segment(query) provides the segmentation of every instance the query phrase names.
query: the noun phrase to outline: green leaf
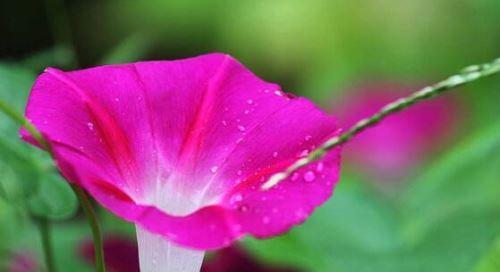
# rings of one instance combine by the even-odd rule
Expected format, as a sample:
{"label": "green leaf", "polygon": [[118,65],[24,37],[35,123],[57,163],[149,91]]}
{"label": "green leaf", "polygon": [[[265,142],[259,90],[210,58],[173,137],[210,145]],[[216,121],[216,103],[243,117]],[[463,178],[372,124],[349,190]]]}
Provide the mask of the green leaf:
{"label": "green leaf", "polygon": [[51,174],[46,174],[40,183],[39,189],[36,195],[29,199],[28,204],[29,209],[32,214],[42,217],[54,220],[67,218],[73,215],[77,209],[77,200],[75,195],[68,183],[64,181],[55,173],[49,173]]}
{"label": "green leaf", "polygon": [[[26,144],[21,142],[18,132],[20,126],[1,112],[0,115],[0,151],[0,168],[4,174],[0,176],[0,184],[6,194],[3,196],[13,201],[18,201],[23,198],[28,197],[36,190],[38,177],[40,176],[40,167],[36,160],[39,154]],[[27,98],[30,87],[35,77],[33,72],[11,64],[0,64],[0,99],[6,102],[15,111],[22,112]]]}
{"label": "green leaf", "polygon": [[496,123],[468,137],[442,158],[436,162],[421,176],[414,182],[412,187],[402,196],[402,203],[409,222],[407,236],[414,240],[424,234],[426,230],[445,218],[456,216],[467,210],[479,210],[500,207],[500,185],[499,181],[500,173],[500,157],[498,153],[500,149],[500,123]]}
{"label": "green leaf", "polygon": [[491,248],[487,253],[480,261],[476,267],[474,271],[475,272],[495,272],[500,271],[500,235],[493,243],[492,247]]}
{"label": "green leaf", "polygon": [[[6,119],[0,123],[0,164],[0,168],[3,174],[0,178],[0,184],[2,188],[3,197],[10,201],[19,202],[27,201],[28,206],[32,214],[51,219],[61,219],[72,215],[76,209],[76,198],[68,184],[62,180],[58,174],[51,170],[52,163],[49,156],[21,141],[18,135],[19,125],[2,114],[1,117]],[[0,99],[7,102],[12,109],[21,112],[25,104],[30,87],[34,79],[34,73],[14,65],[0,64]]]}

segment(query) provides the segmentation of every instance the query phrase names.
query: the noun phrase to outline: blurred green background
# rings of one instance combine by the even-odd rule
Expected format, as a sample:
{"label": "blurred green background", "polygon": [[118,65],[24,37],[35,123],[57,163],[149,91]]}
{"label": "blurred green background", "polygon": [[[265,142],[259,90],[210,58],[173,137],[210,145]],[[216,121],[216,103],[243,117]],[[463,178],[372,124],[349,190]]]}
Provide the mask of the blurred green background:
{"label": "blurred green background", "polygon": [[[102,64],[154,59],[177,59],[215,51],[231,54],[265,80],[279,83],[286,90],[309,98],[328,110],[361,82],[400,82],[412,86],[435,82],[470,64],[485,62],[500,56],[500,0],[459,0],[367,1],[345,0],[204,1],[32,0],[12,1],[0,0],[0,97],[21,113],[34,78],[47,66],[74,69]],[[289,267],[302,271],[500,271],[500,77],[496,76],[455,91],[451,95],[459,104],[456,128],[446,142],[429,150],[425,160],[416,162],[404,176],[394,181],[385,182],[362,171],[362,167],[346,160],[343,166],[342,177],[333,197],[304,224],[283,236],[263,241],[247,238],[241,244],[256,261],[265,265]],[[0,114],[0,271],[7,271],[16,254],[31,254],[37,263],[43,263],[38,225],[51,221],[58,271],[92,271],[92,267],[78,256],[81,242],[91,236],[70,190],[51,167],[50,159],[20,141],[17,133],[18,125]],[[99,209],[105,235],[120,234],[135,240],[133,227]]]}

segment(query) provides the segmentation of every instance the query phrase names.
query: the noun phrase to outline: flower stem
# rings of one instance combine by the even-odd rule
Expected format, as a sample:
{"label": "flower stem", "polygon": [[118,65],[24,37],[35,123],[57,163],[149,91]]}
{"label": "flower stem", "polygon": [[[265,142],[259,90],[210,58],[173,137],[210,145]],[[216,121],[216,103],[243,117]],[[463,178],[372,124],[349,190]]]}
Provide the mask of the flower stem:
{"label": "flower stem", "polygon": [[20,114],[13,109],[6,103],[4,101],[0,100],[0,111],[3,112],[14,121],[16,122],[26,129],[32,136],[45,150],[49,150],[49,147],[47,143],[43,138],[41,134],[31,123],[31,122],[26,119]]}
{"label": "flower stem", "polygon": [[368,128],[377,124],[389,115],[403,110],[421,101],[429,99],[446,91],[472,82],[500,72],[500,57],[491,62],[479,65],[473,65],[463,69],[461,72],[435,84],[426,87],[406,97],[397,100],[385,106],[372,116],[368,118],[359,121],[345,132],[329,139],[316,149],[311,152],[308,156],[300,159],[283,171],[275,174],[260,187],[264,190],[268,190],[290,175],[296,170],[313,162],[323,157],[330,150],[347,142],[355,136]]}
{"label": "flower stem", "polygon": [[94,250],[95,260],[95,267],[97,272],[104,272],[105,270],[104,254],[103,247],[102,237],[96,214],[88,197],[84,190],[78,186],[73,184],[71,186],[76,194],[85,213],[92,231],[93,237]]}
{"label": "flower stem", "polygon": [[[92,231],[94,244],[95,254],[96,271],[101,272],[105,272],[105,266],[101,233],[95,212],[85,192],[81,188],[76,185],[71,184],[71,186],[78,198],[81,206],[85,213]],[[54,157],[51,149],[48,143],[34,125],[20,114],[10,107],[4,101],[0,100],[0,111],[5,113],[9,117],[24,127],[39,144],[49,153],[51,157]]]}
{"label": "flower stem", "polygon": [[51,229],[50,222],[45,218],[37,218],[39,231],[40,231],[41,238],[45,261],[47,271],[50,272],[56,272],[56,268],[54,262],[54,258],[52,242],[51,235]]}

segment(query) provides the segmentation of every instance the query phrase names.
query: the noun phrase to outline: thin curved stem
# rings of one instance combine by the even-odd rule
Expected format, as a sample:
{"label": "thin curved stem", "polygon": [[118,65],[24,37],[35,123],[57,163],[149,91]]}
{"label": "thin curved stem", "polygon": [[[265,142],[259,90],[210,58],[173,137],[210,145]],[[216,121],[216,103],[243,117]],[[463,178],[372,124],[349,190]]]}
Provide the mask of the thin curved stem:
{"label": "thin curved stem", "polygon": [[47,271],[50,272],[56,272],[56,268],[54,262],[54,258],[52,241],[51,236],[51,226],[49,221],[45,218],[37,218],[38,224],[38,226],[40,233],[44,255],[45,262]]}
{"label": "thin curved stem", "polygon": [[283,171],[275,174],[260,187],[264,190],[268,190],[292,174],[296,170],[313,162],[323,157],[330,150],[347,142],[355,136],[368,128],[377,124],[389,115],[403,110],[421,101],[429,99],[446,91],[472,82],[500,72],[500,57],[491,62],[479,65],[475,65],[465,68],[458,74],[451,76],[444,80],[424,88],[406,97],[397,100],[385,106],[372,116],[368,118],[359,121],[345,132],[337,136],[330,138],[319,147],[313,151],[306,157],[300,159]]}
{"label": "thin curved stem", "polygon": [[41,134],[31,123],[31,122],[26,119],[20,114],[10,107],[4,101],[0,100],[0,111],[4,112],[4,113],[14,121],[16,122],[27,130],[31,135],[45,150],[49,151],[49,146]]}
{"label": "thin curved stem", "polygon": [[89,225],[91,228],[93,236],[94,251],[95,259],[95,267],[97,272],[104,272],[105,270],[104,255],[102,237],[100,228],[98,223],[96,214],[88,197],[84,190],[78,186],[73,184],[71,185],[79,200],[88,220]]}

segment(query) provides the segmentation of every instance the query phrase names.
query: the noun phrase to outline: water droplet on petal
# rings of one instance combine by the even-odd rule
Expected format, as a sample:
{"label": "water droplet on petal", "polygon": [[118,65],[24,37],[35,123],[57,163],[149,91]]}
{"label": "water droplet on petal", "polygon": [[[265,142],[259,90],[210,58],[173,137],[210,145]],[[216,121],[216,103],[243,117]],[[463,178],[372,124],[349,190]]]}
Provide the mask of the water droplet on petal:
{"label": "water droplet on petal", "polygon": [[305,149],[307,150],[303,150],[299,155],[299,157],[304,157],[308,155],[309,154],[309,150]]}
{"label": "water droplet on petal", "polygon": [[225,126],[227,126],[227,121],[223,120],[222,119],[222,124]]}
{"label": "water droplet on petal", "polygon": [[275,158],[279,157],[278,156],[278,152],[274,151],[276,152],[273,152],[272,156]]}
{"label": "water droplet on petal", "polygon": [[248,206],[244,204],[244,205],[239,206],[239,211],[244,212],[246,212],[250,209],[249,208]]}
{"label": "water droplet on petal", "polygon": [[304,179],[306,182],[310,182],[314,181],[316,177],[314,172],[312,171],[307,171],[304,175]]}
{"label": "water droplet on petal", "polygon": [[237,127],[239,131],[244,132],[246,129],[244,126],[240,125],[237,126]]}
{"label": "water droplet on petal", "polygon": [[291,179],[293,181],[297,180],[298,179],[300,175],[299,174],[295,172],[295,173],[292,174]]}
{"label": "water droplet on petal", "polygon": [[243,170],[238,170],[237,173],[238,176],[241,176],[243,172],[241,171]]}
{"label": "water droplet on petal", "polygon": [[307,216],[306,212],[302,209],[300,209],[295,212],[295,216],[300,220],[305,219]]}
{"label": "water droplet on petal", "polygon": [[324,164],[323,162],[319,162],[317,165],[316,169],[318,172],[322,172],[324,168]]}
{"label": "water droplet on petal", "polygon": [[90,130],[94,130],[94,124],[90,122],[89,123],[88,121],[87,126]]}
{"label": "water droplet on petal", "polygon": [[311,135],[307,135],[304,137],[305,141],[308,141],[312,139],[312,136]]}
{"label": "water droplet on petal", "polygon": [[270,222],[270,218],[268,216],[264,216],[262,219],[263,224],[269,224]]}
{"label": "water droplet on petal", "polygon": [[251,105],[255,102],[251,99],[248,99],[247,102],[247,104]]}
{"label": "water droplet on petal", "polygon": [[212,173],[216,173],[218,169],[218,166],[214,166],[210,168],[210,170]]}
{"label": "water droplet on petal", "polygon": [[275,90],[274,93],[275,94],[279,96],[283,96],[282,92],[278,90]]}
{"label": "water droplet on petal", "polygon": [[234,204],[241,201],[243,198],[242,194],[238,193],[235,194],[231,197],[230,202],[232,204]]}
{"label": "water droplet on petal", "polygon": [[262,92],[267,93],[269,93],[271,91],[267,89],[263,89],[265,90]]}
{"label": "water droplet on petal", "polygon": [[115,102],[119,102],[121,100],[117,97],[115,97],[114,100]]}
{"label": "water droplet on petal", "polygon": [[244,114],[249,114],[250,112],[250,110],[246,110],[245,109]]}

